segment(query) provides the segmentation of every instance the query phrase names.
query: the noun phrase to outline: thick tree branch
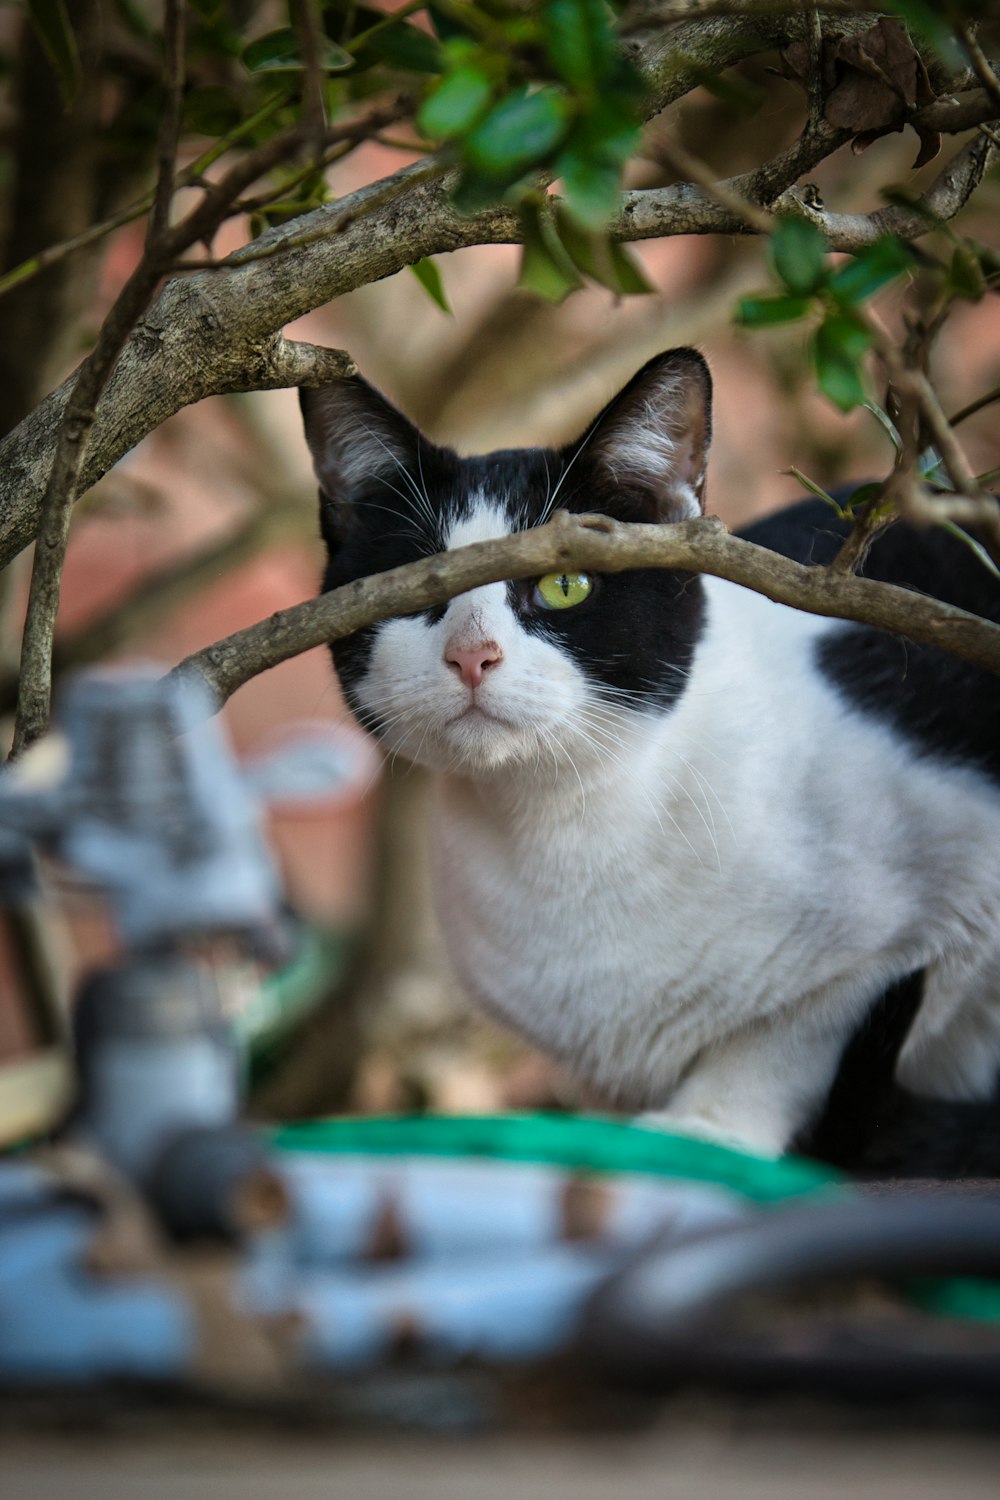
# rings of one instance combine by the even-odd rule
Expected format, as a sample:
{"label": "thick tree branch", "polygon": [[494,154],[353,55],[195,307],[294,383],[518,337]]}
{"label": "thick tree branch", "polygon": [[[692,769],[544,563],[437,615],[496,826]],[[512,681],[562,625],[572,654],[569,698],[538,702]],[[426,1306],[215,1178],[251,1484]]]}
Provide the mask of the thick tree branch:
{"label": "thick tree branch", "polygon": [[[623,48],[648,84],[651,114],[658,112],[705,80],[705,70],[721,71],[755,53],[783,47],[810,34],[809,6],[783,8],[766,3],[742,5],[737,13],[712,12],[712,6],[683,18],[662,11],[657,7],[643,7],[633,20],[622,18]],[[834,7],[819,6],[828,36],[852,35],[867,31],[879,18],[877,11],[847,12]]]}
{"label": "thick tree branch", "polygon": [[187,658],[175,671],[205,681],[219,706],[251,678],[301,652],[348,635],[374,621],[431,607],[467,590],[494,581],[533,577],[568,567],[611,573],[651,565],[708,573],[758,591],[773,600],[812,613],[853,619],[951,652],[1000,674],[1000,626],[928,597],[898,587],[799,564],[731,535],[719,519],[708,517],[672,525],[621,524],[602,516],[574,516],[561,511],[546,525],[494,541],[478,543],[364,579],[280,612]]}

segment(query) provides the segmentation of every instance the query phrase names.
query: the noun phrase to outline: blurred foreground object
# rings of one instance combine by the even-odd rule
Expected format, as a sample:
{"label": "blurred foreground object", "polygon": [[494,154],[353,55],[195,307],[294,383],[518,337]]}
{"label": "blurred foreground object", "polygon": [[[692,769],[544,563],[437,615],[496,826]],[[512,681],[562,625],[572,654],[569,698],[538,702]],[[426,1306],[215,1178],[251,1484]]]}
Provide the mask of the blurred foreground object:
{"label": "blurred foreground object", "polygon": [[[334,1401],[364,1375],[533,1364],[564,1355],[563,1380],[641,1380],[662,1390],[690,1380],[729,1383],[734,1357],[710,1358],[709,1325],[730,1340],[733,1295],[772,1296],[814,1359],[776,1362],[771,1317],[755,1344],[739,1347],[739,1377],[752,1388],[762,1370],[775,1388],[830,1387],[829,1322],[856,1316],[878,1331],[876,1366],[862,1348],[852,1369],[876,1368],[884,1392],[922,1390],[996,1400],[1000,1383],[1000,1298],[995,1283],[943,1282],[922,1293],[928,1314],[892,1286],[895,1274],[996,1273],[1000,1266],[1000,1204],[915,1197],[905,1204],[860,1203],[824,1169],[797,1160],[763,1161],[704,1142],[586,1116],[349,1119],[264,1131],[240,1120],[248,1024],[260,984],[247,960],[280,949],[279,884],[260,832],[252,788],[320,790],[343,772],[318,743],[287,747],[248,778],[238,769],[199,692],[172,679],[104,674],[79,680],[67,697],[63,731],[0,777],[0,863],[10,901],[27,899],[36,844],[109,893],[123,942],[121,961],[94,972],[82,986],[74,1017],[78,1098],[56,1145],[0,1160],[0,1376],[11,1388],[127,1377],[295,1402],[324,1374]],[[836,1281],[836,1299],[802,1305],[800,1287]],[[950,1357],[957,1324],[937,1315],[955,1308],[967,1319],[960,1359]],[[915,1336],[925,1351],[917,1368],[907,1362]],[[884,1281],[871,1315],[870,1275]]]}
{"label": "blurred foreground object", "polygon": [[35,841],[109,894],[124,945],[133,950],[189,940],[200,934],[255,934],[277,920],[278,887],[272,864],[262,839],[254,802],[218,726],[210,693],[194,682],[163,678],[159,672],[105,671],[80,675],[69,685],[60,702],[60,732],[0,775],[0,821],[7,837]]}

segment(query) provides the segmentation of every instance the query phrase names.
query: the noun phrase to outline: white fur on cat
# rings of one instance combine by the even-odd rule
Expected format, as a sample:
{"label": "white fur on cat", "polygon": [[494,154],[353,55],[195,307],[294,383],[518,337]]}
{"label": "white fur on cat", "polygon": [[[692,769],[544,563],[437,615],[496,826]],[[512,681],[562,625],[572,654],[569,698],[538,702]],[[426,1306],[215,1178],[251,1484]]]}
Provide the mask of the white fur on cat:
{"label": "white fur on cat", "polygon": [[[899,1064],[899,1080],[919,1092],[962,1100],[988,1092],[1000,1057],[1000,949],[995,920],[1000,903],[1000,795],[985,776],[919,755],[881,724],[851,707],[819,674],[810,655],[817,636],[843,627],[782,607],[728,583],[706,577],[707,620],[684,691],[670,711],[641,714],[595,686],[557,645],[523,630],[500,583],[453,599],[441,620],[397,619],[380,626],[359,698],[386,724],[386,745],[439,770],[431,821],[438,910],[458,973],[477,1001],[631,1109],[766,1153],[781,1152],[821,1105],[853,1026],[888,982],[927,965],[926,995]],[[495,642],[502,654],[472,690],[446,660],[449,642]],[[482,501],[448,538],[449,547],[506,533],[510,522]]]}

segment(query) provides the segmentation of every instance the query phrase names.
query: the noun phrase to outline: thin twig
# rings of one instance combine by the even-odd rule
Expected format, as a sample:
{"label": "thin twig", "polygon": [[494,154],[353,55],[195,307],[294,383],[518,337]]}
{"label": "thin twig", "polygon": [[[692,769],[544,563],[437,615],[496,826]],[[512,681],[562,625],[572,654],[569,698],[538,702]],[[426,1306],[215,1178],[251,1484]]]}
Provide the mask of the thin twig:
{"label": "thin twig", "polygon": [[159,282],[158,262],[163,242],[169,237],[166,221],[173,184],[184,77],[185,0],[166,0],[164,19],[167,100],[158,149],[160,172],[154,199],[160,230],[155,238],[148,234],[141,262],[128,279],[100,330],[92,354],[84,361],[66,407],[43,501],[22,644],[20,683],[11,754],[14,758],[47,729],[50,714],[53,641],[72,511],[100,397],[110,377],[121,349]]}
{"label": "thin twig", "polygon": [[[141,217],[151,209],[155,193],[155,186],[117,213],[65,241],[47,247],[0,276],[0,296],[24,283],[78,250],[96,242]],[[216,161],[272,115],[282,102],[281,96],[276,96],[253,115],[222,137],[174,177],[173,192],[185,187],[203,185],[204,174]]]}
{"label": "thin twig", "polygon": [[[92,482],[153,427],[182,405],[219,390],[272,388],[279,381],[271,357],[277,330],[293,318],[359,284],[386,276],[419,258],[473,244],[518,242],[517,217],[499,206],[467,219],[458,218],[446,200],[447,176],[430,184],[416,182],[404,171],[414,192],[394,192],[386,205],[372,199],[385,184],[375,184],[266,236],[245,254],[258,257],[265,244],[295,260],[282,275],[264,276],[252,262],[241,276],[238,255],[228,262],[235,269],[224,277],[212,272],[193,285],[189,276],[165,288],[147,320],[152,336],[129,344],[107,397],[84,470],[84,484]],[[678,46],[692,65],[709,66],[759,53],[773,35],[775,45],[786,43],[800,22],[761,28],[752,16],[705,38],[696,24],[672,30],[669,49],[658,35],[630,41],[627,51],[649,86],[648,112],[693,88],[691,69],[678,63]],[[52,433],[73,386],[67,383],[0,444],[0,558],[10,558],[34,533],[52,449]],[[746,232],[746,225],[689,183],[650,193],[628,193],[612,231],[622,242],[683,233]],[[930,223],[957,211],[979,182],[985,157],[958,155],[951,178],[925,213],[893,208],[872,216],[827,215],[823,221],[834,249],[857,250],[884,232],[923,233]],[[808,206],[776,198],[851,135],[824,125],[756,170],[730,181],[753,201],[781,212],[810,212]],[[209,302],[215,331],[210,350],[204,346],[205,302]],[[180,356],[192,345],[205,350],[196,366]],[[953,110],[952,103],[938,102],[927,111]],[[330,254],[330,235],[337,236],[337,255]],[[978,140],[971,149],[982,153],[988,143]]]}
{"label": "thin twig", "polygon": [[[154,200],[155,187],[115,214],[75,236],[45,248],[0,276],[0,296],[32,279],[50,266],[102,239],[149,212]],[[362,144],[365,140],[375,138],[382,128],[408,118],[415,106],[416,96],[402,92],[389,104],[376,106],[358,117],[331,127],[326,132],[323,143],[330,149],[326,164],[331,164],[338,144]],[[223,136],[174,177],[173,191],[195,186],[207,188],[205,174],[211,166],[275,113],[285,100],[278,94],[251,116]],[[313,168],[310,164],[295,181],[309,175]],[[254,174],[259,177],[269,168],[265,165]]]}
{"label": "thin twig", "polygon": [[165,53],[164,66],[166,99],[157,141],[157,167],[153,201],[146,234],[146,249],[154,254],[167,231],[174,194],[177,155],[180,138],[185,71],[186,17],[186,0],[167,0],[164,15],[164,35]]}
{"label": "thin twig", "polygon": [[[913,450],[901,454],[887,486],[890,499],[897,501],[900,512],[919,524],[944,520],[971,522],[982,530],[994,559],[1000,558],[1000,509],[995,498],[985,493],[977,482],[927,376],[905,360],[892,337],[870,309],[858,307],[855,315],[864,323],[899,397],[912,399],[927,428],[960,500],[946,496],[932,497],[915,475],[919,428],[914,431]],[[660,141],[661,150],[692,181],[698,184],[724,209],[757,233],[768,234],[775,228],[776,219],[743,196],[733,182],[718,182],[706,165],[672,141]],[[864,558],[877,529],[884,524],[876,507],[870,505],[859,515],[832,568],[839,573],[852,573]],[[939,178],[951,182],[954,172],[954,161]]]}
{"label": "thin twig", "polygon": [[989,61],[983,52],[973,31],[967,22],[961,22],[955,27],[973,70],[1000,115],[1000,83]]}
{"label": "thin twig", "polygon": [[995,387],[994,389],[976,399],[959,410],[949,417],[948,421],[951,427],[957,426],[982,409],[1000,399],[1000,387]]}
{"label": "thin twig", "polygon": [[322,153],[319,159],[310,160],[309,164],[271,188],[253,197],[243,197],[233,205],[235,211],[247,215],[254,214],[280,201],[315,174],[318,169],[324,169],[336,164],[357,149],[363,143],[360,139],[343,142]]}
{"label": "thin twig", "polygon": [[[856,307],[855,316],[864,324],[889,378],[890,384],[900,403],[910,402],[920,420],[912,422],[912,434],[904,437],[904,450],[908,463],[908,473],[897,480],[893,488],[900,514],[914,523],[926,525],[949,521],[978,528],[994,560],[1000,559],[1000,504],[980,486],[936,393],[925,372],[905,358],[892,335],[870,308]],[[916,476],[916,455],[921,443],[921,424],[928,434],[954,489],[954,494],[933,494]]]}
{"label": "thin twig", "polygon": [[322,155],[327,121],[324,94],[324,79],[320,51],[322,32],[316,0],[295,0],[294,7],[303,63],[302,118],[304,135],[310,155],[317,164]]}
{"label": "thin twig", "polygon": [[810,6],[807,14],[806,25],[809,54],[809,64],[806,84],[810,119],[815,122],[823,118],[825,98],[823,71],[823,46],[824,42],[822,22],[818,7]]}
{"label": "thin twig", "polygon": [[[14,757],[44,732],[49,720],[54,632],[71,513],[100,399],[125,342],[149,302],[166,269],[193,243],[209,240],[249,184],[302,146],[300,130],[285,131],[235,163],[219,180],[207,186],[201,201],[173,228],[166,221],[175,173],[174,158],[165,142],[171,139],[175,153],[180,119],[179,102],[183,86],[183,45],[176,42],[176,29],[183,26],[184,0],[170,0],[165,17],[168,40],[168,95],[179,103],[165,113],[159,150],[160,170],[155,201],[159,206],[159,234],[148,234],[142,259],[126,283],[99,332],[93,351],[79,370],[63,416],[55,457],[43,501],[21,658],[21,680],[12,753]],[[350,138],[375,119],[381,124],[399,105],[371,111],[363,120],[337,129],[339,139]]]}
{"label": "thin twig", "polygon": [[[850,131],[833,132],[828,125],[818,133],[808,129],[792,147],[756,170],[699,189],[687,183],[627,192],[617,231],[623,240],[658,238],[669,233],[757,233],[750,221],[754,207],[766,202],[774,213],[804,216],[822,228],[831,251],[856,253],[890,233],[909,241],[920,237],[957,214],[981,182],[993,151],[990,142],[976,137],[960,148],[921,197],[906,207],[894,204],[867,214],[833,213],[793,185],[800,176],[850,138]],[[743,200],[741,208],[724,206],[719,197],[724,194]]]}

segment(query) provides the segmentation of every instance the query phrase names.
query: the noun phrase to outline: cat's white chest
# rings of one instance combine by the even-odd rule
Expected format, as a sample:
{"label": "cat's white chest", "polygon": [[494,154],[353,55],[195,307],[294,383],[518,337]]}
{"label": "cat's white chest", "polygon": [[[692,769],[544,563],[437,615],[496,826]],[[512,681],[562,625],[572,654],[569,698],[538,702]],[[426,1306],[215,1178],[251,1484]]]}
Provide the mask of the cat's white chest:
{"label": "cat's white chest", "polygon": [[[460,979],[479,1003],[573,1066],[612,1098],[637,1109],[663,1101],[692,1057],[726,1027],[734,972],[744,967],[765,975],[769,933],[751,928],[722,944],[715,922],[706,919],[726,894],[729,910],[739,906],[739,860],[731,830],[712,827],[711,808],[689,800],[671,809],[654,803],[650,791],[572,799],[556,807],[542,794],[535,818],[485,814],[480,789],[452,781],[440,786],[432,823],[438,911]],[[740,1004],[761,1003],[756,978],[741,992]]]}

